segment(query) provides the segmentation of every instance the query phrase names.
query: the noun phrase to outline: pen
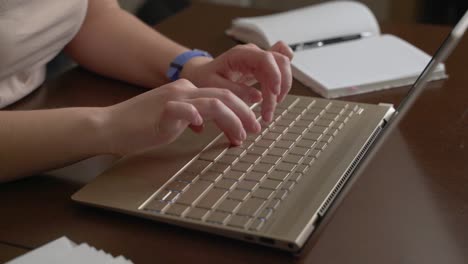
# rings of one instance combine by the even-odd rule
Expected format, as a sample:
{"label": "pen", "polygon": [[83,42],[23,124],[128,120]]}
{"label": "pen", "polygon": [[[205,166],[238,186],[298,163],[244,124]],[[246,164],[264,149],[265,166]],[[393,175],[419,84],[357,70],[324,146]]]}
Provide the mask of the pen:
{"label": "pen", "polygon": [[333,44],[346,41],[354,40],[370,36],[373,33],[367,32],[362,32],[364,33],[348,35],[337,37],[332,38],[313,41],[298,43],[289,45],[292,50],[295,51],[300,51],[306,49],[315,48],[320,47],[326,45]]}

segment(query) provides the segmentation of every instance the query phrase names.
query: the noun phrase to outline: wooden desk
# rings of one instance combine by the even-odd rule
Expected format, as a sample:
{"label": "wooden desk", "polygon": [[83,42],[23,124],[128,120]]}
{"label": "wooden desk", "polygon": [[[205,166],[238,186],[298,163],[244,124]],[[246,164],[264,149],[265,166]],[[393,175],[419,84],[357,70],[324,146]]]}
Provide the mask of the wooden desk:
{"label": "wooden desk", "polygon": [[21,255],[26,253],[28,250],[26,249],[11,245],[5,244],[0,242],[0,263],[4,263],[5,262],[13,259]]}
{"label": "wooden desk", "polygon": [[[468,69],[468,36],[462,42],[447,63],[450,79],[431,84],[381,149],[365,172],[354,180],[311,238],[298,256],[279,251],[116,213],[82,206],[72,203],[69,197],[89,180],[91,172],[69,178],[42,175],[6,184],[0,185],[0,240],[30,247],[36,247],[64,234],[77,242],[87,242],[114,254],[123,254],[137,263],[184,263],[198,261],[208,263],[283,263],[287,262],[310,263],[466,263],[468,259]],[[96,76],[80,69],[75,69],[48,83],[38,91],[13,107],[17,109],[86,105],[108,105],[125,99],[143,90]],[[263,14],[257,10],[207,5],[196,5],[156,26],[162,32],[186,45],[203,49],[218,54],[236,44],[222,33],[233,17]],[[393,25],[383,26],[383,31],[403,37],[427,52],[433,53],[450,29],[444,27],[421,25]],[[350,97],[345,99],[362,102],[385,102],[398,103],[408,88],[400,88],[387,91]],[[295,81],[292,93],[304,95],[315,95]],[[90,165],[90,172],[99,165]]]}

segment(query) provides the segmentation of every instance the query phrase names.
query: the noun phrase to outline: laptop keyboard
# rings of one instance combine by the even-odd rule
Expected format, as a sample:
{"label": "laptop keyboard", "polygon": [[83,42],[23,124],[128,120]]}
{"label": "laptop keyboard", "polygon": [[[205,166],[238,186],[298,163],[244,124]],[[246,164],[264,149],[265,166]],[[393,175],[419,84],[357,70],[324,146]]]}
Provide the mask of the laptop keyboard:
{"label": "laptop keyboard", "polygon": [[[303,177],[307,177],[306,173],[348,122],[352,118],[356,117],[359,106],[341,102],[288,97],[276,108],[274,121],[264,125],[261,134],[250,134],[242,145],[237,147],[230,147],[225,144],[214,144],[203,152],[195,159],[178,175],[151,196],[142,208],[148,212],[159,215],[169,215],[209,223],[254,231],[260,231]],[[253,109],[260,120],[260,106]],[[221,136],[215,140],[227,141]]]}

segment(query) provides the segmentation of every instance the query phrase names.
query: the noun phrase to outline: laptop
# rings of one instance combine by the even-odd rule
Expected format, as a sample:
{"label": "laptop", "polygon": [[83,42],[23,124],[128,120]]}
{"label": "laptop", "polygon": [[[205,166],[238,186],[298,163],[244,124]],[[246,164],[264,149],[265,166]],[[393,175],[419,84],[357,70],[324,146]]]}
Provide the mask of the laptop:
{"label": "laptop", "polygon": [[[77,202],[197,230],[294,252],[300,250],[350,178],[363,168],[365,164],[423,90],[436,66],[446,59],[461,38],[468,26],[468,11],[449,35],[421,74],[397,109],[387,104],[375,105],[290,95],[276,108],[273,122],[264,125],[260,134],[250,135],[242,145],[237,147],[230,146],[228,140],[213,126],[208,125],[203,134],[195,134],[188,130],[175,142],[168,146],[125,157],[71,197]],[[259,105],[254,105],[252,109],[260,119]]]}

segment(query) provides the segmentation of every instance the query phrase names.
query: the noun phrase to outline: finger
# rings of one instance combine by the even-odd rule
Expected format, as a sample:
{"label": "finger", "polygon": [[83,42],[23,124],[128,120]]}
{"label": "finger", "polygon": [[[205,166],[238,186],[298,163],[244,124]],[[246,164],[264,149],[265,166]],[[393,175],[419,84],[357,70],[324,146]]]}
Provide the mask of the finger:
{"label": "finger", "polygon": [[192,104],[197,110],[203,118],[205,120],[213,120],[217,126],[221,129],[228,138],[233,145],[240,145],[242,141],[246,139],[246,132],[244,129],[241,121],[235,113],[220,100],[216,98],[196,98],[194,99],[187,99],[186,102]]}
{"label": "finger", "polygon": [[256,133],[260,132],[261,128],[259,123],[256,119],[255,115],[248,105],[232,92],[226,89],[216,88],[205,88],[196,90],[192,94],[192,98],[216,98],[218,99],[233,112],[234,112],[241,121],[246,130],[250,132]]}
{"label": "finger", "polygon": [[267,92],[268,93],[263,93],[262,110],[262,116],[263,120],[267,122],[271,122],[273,119],[273,113],[277,103],[277,96],[271,93]]}
{"label": "finger", "polygon": [[292,76],[290,60],[286,56],[281,54],[277,52],[272,52],[275,58],[275,60],[280,70],[281,74],[281,91],[279,95],[277,97],[277,102],[281,102],[288,93],[291,88],[292,84]]}
{"label": "finger", "polygon": [[[177,101],[168,101],[162,111],[158,127],[158,140],[162,141],[165,143],[169,143],[178,137],[188,125],[199,126],[203,126],[203,119],[196,108],[192,105],[188,103]],[[156,143],[162,143],[161,141]]]}
{"label": "finger", "polygon": [[268,51],[277,52],[289,58],[289,60],[292,60],[294,53],[292,49],[285,43],[282,41],[277,41]]}
{"label": "finger", "polygon": [[222,77],[223,76],[216,75],[211,82],[215,87],[226,88],[231,91],[235,94],[245,102],[252,104],[258,102],[262,99],[261,93],[256,89],[247,85],[240,83],[236,83],[227,79]]}
{"label": "finger", "polygon": [[281,73],[275,60],[273,54],[254,47],[251,45],[243,45],[241,46],[237,46],[223,55],[227,57],[225,64],[229,65],[230,71],[238,71],[244,74],[253,74],[254,76],[260,83],[262,90],[269,91],[274,94],[280,94],[281,77]]}

